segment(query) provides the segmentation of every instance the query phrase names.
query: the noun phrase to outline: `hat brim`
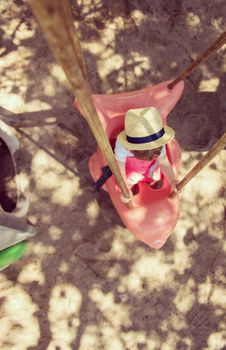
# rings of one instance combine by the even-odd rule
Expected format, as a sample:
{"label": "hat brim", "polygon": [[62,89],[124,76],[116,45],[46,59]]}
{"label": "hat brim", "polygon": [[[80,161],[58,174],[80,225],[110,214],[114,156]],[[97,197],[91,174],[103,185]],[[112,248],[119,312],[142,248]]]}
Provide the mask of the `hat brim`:
{"label": "hat brim", "polygon": [[150,142],[146,143],[138,144],[131,143],[127,141],[126,134],[125,130],[120,133],[117,137],[121,145],[130,150],[148,150],[163,146],[164,145],[168,143],[174,136],[174,130],[171,128],[167,126],[164,126],[164,130],[165,132],[163,136],[157,140]]}

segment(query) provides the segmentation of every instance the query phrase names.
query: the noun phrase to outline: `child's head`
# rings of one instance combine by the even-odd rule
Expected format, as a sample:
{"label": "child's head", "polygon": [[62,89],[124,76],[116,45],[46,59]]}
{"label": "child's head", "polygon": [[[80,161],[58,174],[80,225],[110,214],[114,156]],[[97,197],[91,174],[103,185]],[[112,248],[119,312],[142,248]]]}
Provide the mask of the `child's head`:
{"label": "child's head", "polygon": [[134,157],[143,160],[152,160],[157,159],[160,154],[162,150],[162,146],[156,148],[148,150],[131,150],[132,154],[133,152]]}
{"label": "child's head", "polygon": [[121,144],[126,148],[133,152],[134,156],[141,159],[151,159],[158,154],[163,145],[167,144],[173,137],[174,133],[173,129],[165,125],[163,127],[161,115],[155,107],[145,107],[147,108],[132,109],[127,111],[125,118],[125,130],[118,135],[118,139]]}

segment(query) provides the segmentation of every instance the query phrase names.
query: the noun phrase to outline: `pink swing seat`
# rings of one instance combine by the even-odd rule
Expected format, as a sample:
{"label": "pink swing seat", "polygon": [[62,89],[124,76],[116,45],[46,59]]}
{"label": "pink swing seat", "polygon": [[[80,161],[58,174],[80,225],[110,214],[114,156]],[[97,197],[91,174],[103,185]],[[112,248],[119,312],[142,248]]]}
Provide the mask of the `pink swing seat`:
{"label": "pink swing seat", "polygon": [[[114,176],[108,179],[103,187],[109,194],[114,205],[124,224],[137,238],[151,247],[157,249],[161,248],[164,244],[175,226],[177,222],[179,214],[179,199],[177,195],[173,200],[168,197],[172,190],[170,183],[164,176],[162,189],[153,189],[145,183],[139,183],[139,193],[133,197],[133,208],[130,208],[120,200],[120,194],[117,188]],[[171,91],[167,86],[172,81],[165,81],[165,82],[136,91],[111,95],[93,95],[93,100],[98,114],[106,134],[112,144],[117,135],[124,127],[124,120],[125,114],[129,109],[155,106],[162,116],[163,124],[166,124],[168,115],[180,98],[183,92],[184,87],[184,83],[180,82]],[[107,163],[101,151],[98,147],[97,150],[91,157],[89,161],[89,169],[92,177],[95,181],[102,175],[102,169]],[[181,151],[177,141],[174,138],[167,146],[167,155],[177,175],[177,177],[181,161]]]}

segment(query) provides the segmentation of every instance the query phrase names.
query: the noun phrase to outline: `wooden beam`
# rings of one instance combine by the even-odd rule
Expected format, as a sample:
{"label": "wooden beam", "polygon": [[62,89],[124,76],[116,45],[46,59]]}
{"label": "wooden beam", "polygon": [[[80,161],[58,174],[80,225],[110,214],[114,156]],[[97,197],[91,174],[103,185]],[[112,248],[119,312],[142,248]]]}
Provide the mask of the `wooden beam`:
{"label": "wooden beam", "polygon": [[68,0],[59,0],[55,1],[51,0],[29,0],[34,13],[42,29],[44,35],[56,59],[63,69],[71,86],[72,91],[76,97],[80,105],[82,112],[88,123],[101,150],[105,156],[109,166],[121,190],[124,197],[130,198],[130,192],[122,176],[117,162],[108,139],[103,128],[93,103],[91,89],[87,77],[86,70],[78,37],[74,25],[70,4]]}

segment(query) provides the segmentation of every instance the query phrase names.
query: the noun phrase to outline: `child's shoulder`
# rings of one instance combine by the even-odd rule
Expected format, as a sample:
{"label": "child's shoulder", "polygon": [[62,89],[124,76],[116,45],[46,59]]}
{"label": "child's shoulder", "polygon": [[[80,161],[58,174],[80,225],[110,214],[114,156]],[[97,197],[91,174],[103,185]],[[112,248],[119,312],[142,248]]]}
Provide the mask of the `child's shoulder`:
{"label": "child's shoulder", "polygon": [[166,145],[163,145],[161,152],[159,156],[159,158],[165,157],[166,155]]}
{"label": "child's shoulder", "polygon": [[117,138],[115,145],[115,149],[114,150],[116,159],[121,162],[124,162],[125,161],[127,157],[132,157],[133,155],[129,150],[122,146],[120,142],[119,142]]}

